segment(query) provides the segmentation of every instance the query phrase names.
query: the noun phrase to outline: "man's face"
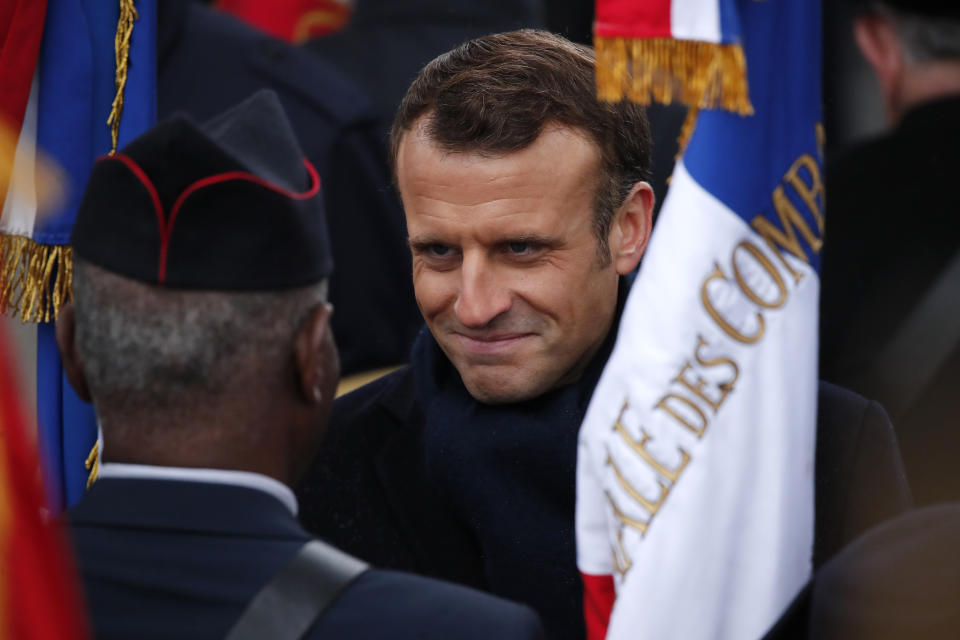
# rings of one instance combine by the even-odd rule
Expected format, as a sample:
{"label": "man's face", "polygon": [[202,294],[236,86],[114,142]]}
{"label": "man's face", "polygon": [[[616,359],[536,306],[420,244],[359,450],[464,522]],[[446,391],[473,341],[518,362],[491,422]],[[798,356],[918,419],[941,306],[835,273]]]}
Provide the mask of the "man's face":
{"label": "man's face", "polygon": [[578,379],[606,336],[615,312],[618,274],[613,265],[601,266],[592,225],[599,172],[599,149],[584,135],[570,127],[548,126],[530,147],[501,157],[446,152],[434,146],[418,124],[402,137],[397,160],[397,173],[413,255],[413,280],[418,305],[435,339],[457,369],[471,395],[482,403],[510,403],[532,398],[558,386]]}

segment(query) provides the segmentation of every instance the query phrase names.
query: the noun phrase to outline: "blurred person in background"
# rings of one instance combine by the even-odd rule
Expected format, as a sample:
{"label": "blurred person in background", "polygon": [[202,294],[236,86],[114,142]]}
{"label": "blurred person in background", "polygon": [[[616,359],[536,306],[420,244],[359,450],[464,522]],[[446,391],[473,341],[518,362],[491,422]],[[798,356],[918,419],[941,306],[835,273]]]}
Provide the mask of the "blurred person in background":
{"label": "blurred person in background", "polygon": [[390,0],[355,0],[353,7],[353,15],[345,28],[336,33],[307,41],[305,48],[317,57],[336,67],[363,89],[376,115],[379,135],[386,149],[387,136],[395,113],[411,81],[426,63],[464,41],[484,35],[523,28],[539,28],[545,25],[542,0]]}
{"label": "blurred person in background", "polygon": [[954,640],[960,636],[960,561],[960,503],[945,503],[916,509],[876,526],[849,544],[817,572],[773,628],[764,636],[764,640],[935,640]]}
{"label": "blurred person in background", "polygon": [[960,474],[956,462],[960,453],[960,291],[960,241],[954,227],[960,202],[955,180],[960,167],[960,6],[941,0],[885,0],[861,4],[852,35],[878,79],[890,131],[828,159],[826,184],[829,221],[823,257],[821,312],[821,369],[823,377],[876,399],[886,408],[896,428],[911,487],[918,506],[960,498]]}

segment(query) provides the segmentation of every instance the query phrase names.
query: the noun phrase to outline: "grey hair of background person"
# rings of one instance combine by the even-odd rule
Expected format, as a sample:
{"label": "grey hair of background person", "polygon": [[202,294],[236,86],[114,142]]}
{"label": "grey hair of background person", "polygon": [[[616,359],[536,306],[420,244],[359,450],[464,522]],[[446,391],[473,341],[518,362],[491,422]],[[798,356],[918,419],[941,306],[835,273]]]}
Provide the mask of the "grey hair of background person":
{"label": "grey hair of background person", "polygon": [[960,20],[928,17],[896,10],[881,5],[880,11],[889,18],[894,25],[904,48],[907,63],[913,65],[923,64],[935,61],[946,60],[960,61]]}
{"label": "grey hair of background person", "polygon": [[293,347],[296,333],[313,310],[326,301],[326,281],[295,289],[267,292],[218,292],[178,290],[146,284],[117,275],[77,258],[74,267],[74,289],[77,349],[98,414],[106,407],[112,412],[176,411],[216,400],[218,396],[240,389],[275,388],[288,372],[293,381]]}

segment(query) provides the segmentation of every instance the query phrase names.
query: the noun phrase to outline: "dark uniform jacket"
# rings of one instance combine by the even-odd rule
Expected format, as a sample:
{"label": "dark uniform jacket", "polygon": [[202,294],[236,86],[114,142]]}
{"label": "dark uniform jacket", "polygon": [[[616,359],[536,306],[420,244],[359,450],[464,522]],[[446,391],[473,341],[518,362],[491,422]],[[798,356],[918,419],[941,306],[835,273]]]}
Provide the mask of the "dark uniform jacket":
{"label": "dark uniform jacket", "polygon": [[[311,539],[280,500],[258,489],[220,484],[167,480],[104,478],[69,512],[70,528],[96,639],[159,638],[223,638],[255,594]],[[536,616],[526,608],[462,587],[392,571],[370,570],[351,583],[307,633],[307,638],[357,639],[537,638],[542,636]]]}
{"label": "dark uniform jacket", "polygon": [[[918,505],[960,499],[960,358],[960,344],[927,353],[922,342],[930,339],[938,324],[953,330],[960,321],[956,313],[927,320],[911,359],[892,364],[882,355],[960,250],[960,235],[956,232],[960,203],[960,96],[921,105],[908,113],[894,132],[860,145],[827,164],[827,226],[822,265],[821,376],[877,400],[888,410],[896,430],[911,487]],[[875,384],[867,375],[879,372],[895,383],[893,387]],[[917,384],[917,391],[911,399],[900,399],[903,385]],[[944,284],[952,289],[954,300],[960,300],[960,278]],[[928,379],[920,379],[923,369],[929,370]]]}
{"label": "dark uniform jacket", "polygon": [[[426,427],[427,421],[419,398],[418,367],[402,369],[335,401],[328,438],[299,490],[302,523],[315,534],[372,563],[443,578],[484,589],[527,604],[538,611],[550,638],[583,638],[582,587],[575,564],[574,519],[577,432],[591,392],[606,358],[602,350],[580,382],[581,410],[565,410],[566,419],[531,424],[530,412],[539,412],[538,399],[516,411],[516,421],[469,426],[452,421],[439,427],[455,434],[439,444]],[[816,517],[814,563],[818,565],[867,527],[908,509],[910,499],[892,427],[881,406],[840,388],[821,383],[816,456]],[[453,438],[468,440],[458,447]]]}

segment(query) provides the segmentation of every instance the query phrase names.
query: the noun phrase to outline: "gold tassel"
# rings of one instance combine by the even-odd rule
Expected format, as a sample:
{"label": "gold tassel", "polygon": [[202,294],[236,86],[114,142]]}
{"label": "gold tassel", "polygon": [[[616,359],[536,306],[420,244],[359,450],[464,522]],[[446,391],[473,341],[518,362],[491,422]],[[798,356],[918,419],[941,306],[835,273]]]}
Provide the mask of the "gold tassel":
{"label": "gold tassel", "polygon": [[678,151],[674,159],[676,162],[683,155],[696,127],[697,119],[700,111],[699,107],[693,106],[688,110],[677,140],[678,144]]}
{"label": "gold tassel", "polygon": [[648,105],[653,101],[665,104],[676,102],[704,109],[720,108],[742,115],[753,115],[753,109],[749,97],[745,56],[740,45],[710,43],[659,38],[643,39],[596,37],[595,41],[596,59],[596,77],[598,97],[606,101],[618,101],[626,98],[639,104]]}
{"label": "gold tassel", "polygon": [[94,444],[92,449],[85,462],[85,469],[89,471],[86,487],[88,489],[92,486],[97,479],[99,474],[99,443],[97,440]]}
{"label": "gold tassel", "polygon": [[116,70],[115,81],[116,93],[107,122],[111,129],[112,142],[111,155],[116,152],[118,141],[120,123],[123,107],[124,92],[128,73],[130,44],[134,23],[140,17],[134,5],[134,0],[120,0],[120,11],[115,40],[115,58]]}
{"label": "gold tassel", "polygon": [[0,234],[0,313],[11,312],[19,317],[22,322],[47,322],[55,319],[61,307],[72,298],[72,249],[68,246],[39,244],[28,237]]}

